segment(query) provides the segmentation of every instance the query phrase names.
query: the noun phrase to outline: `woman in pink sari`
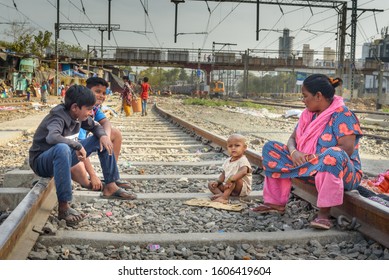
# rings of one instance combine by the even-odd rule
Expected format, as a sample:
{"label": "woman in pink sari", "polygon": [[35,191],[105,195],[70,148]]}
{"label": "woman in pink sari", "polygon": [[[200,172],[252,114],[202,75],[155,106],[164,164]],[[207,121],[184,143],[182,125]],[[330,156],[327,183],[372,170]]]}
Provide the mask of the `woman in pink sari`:
{"label": "woman in pink sari", "polygon": [[302,88],[303,102],[306,106],[293,133],[286,144],[274,141],[267,142],[263,148],[263,164],[265,172],[265,177],[263,194],[264,202],[250,210],[261,213],[284,212],[292,187],[291,178],[298,178],[314,184],[318,192],[317,205],[319,209],[317,217],[311,223],[312,228],[327,229],[333,227],[330,218],[330,208],[342,204],[344,191],[355,189],[359,185],[362,175],[361,164],[358,151],[359,141],[362,134],[357,117],[345,105],[342,98],[335,95],[335,88],[342,83],[341,79],[333,79],[321,74],[314,74],[305,79]]}

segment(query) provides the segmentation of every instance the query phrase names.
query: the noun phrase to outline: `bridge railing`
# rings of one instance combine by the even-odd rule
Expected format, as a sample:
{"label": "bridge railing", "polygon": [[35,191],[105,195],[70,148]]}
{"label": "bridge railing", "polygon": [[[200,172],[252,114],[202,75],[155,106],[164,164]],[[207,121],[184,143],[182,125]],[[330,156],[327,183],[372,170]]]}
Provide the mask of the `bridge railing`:
{"label": "bridge railing", "polygon": [[[214,52],[208,49],[202,49],[199,54],[199,49],[167,48],[147,48],[125,47],[104,47],[103,56],[102,60],[113,60],[122,63],[138,63],[147,62],[172,63],[183,64],[188,63],[197,64],[195,63],[207,64],[207,63],[221,66],[226,65],[243,67],[246,59],[244,52],[236,50],[222,51]],[[329,69],[335,71],[339,66],[337,62],[333,61],[318,61],[311,65],[306,65],[302,57],[291,57],[285,58],[262,56],[261,53],[253,53],[248,56],[248,68],[256,68],[267,67],[273,69],[283,67],[290,69],[301,68]],[[367,59],[364,64],[355,64],[357,70],[372,69],[378,69],[379,63],[372,59]],[[73,54],[75,59],[86,59],[85,54],[84,53]],[[90,59],[96,61],[101,60],[101,52],[98,56],[90,56]],[[346,59],[343,69],[345,70],[349,68],[350,63]],[[389,71],[389,63],[384,63],[383,71]],[[93,47],[98,51],[98,47]],[[266,55],[265,51],[262,55]],[[78,58],[77,55],[82,56]]]}

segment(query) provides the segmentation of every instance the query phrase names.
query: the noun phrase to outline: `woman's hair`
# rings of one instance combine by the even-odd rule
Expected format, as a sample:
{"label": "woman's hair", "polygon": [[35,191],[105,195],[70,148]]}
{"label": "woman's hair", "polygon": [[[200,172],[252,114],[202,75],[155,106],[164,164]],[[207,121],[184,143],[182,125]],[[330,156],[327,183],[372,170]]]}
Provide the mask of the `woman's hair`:
{"label": "woman's hair", "polygon": [[342,84],[342,79],[338,78],[330,78],[323,74],[314,74],[309,76],[304,80],[303,85],[312,95],[316,95],[319,90],[325,98],[329,100],[332,100],[334,96],[336,87]]}
{"label": "woman's hair", "polygon": [[95,95],[89,88],[79,85],[73,85],[66,91],[65,96],[64,104],[66,109],[69,110],[72,104],[76,103],[80,110],[82,106],[88,106],[86,107],[92,106],[96,103],[96,99]]}

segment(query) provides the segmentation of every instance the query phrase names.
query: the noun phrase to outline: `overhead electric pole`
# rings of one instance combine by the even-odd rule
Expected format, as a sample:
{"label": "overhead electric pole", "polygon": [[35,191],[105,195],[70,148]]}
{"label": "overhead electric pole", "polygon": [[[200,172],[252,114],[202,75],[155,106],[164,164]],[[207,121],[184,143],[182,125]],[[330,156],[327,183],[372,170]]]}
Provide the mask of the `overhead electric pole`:
{"label": "overhead electric pole", "polygon": [[120,30],[120,25],[118,24],[94,24],[74,23],[62,23],[57,25],[60,27],[57,29],[62,30],[60,29],[67,30],[78,30],[95,29],[99,30],[101,33],[101,56],[100,54],[101,61],[101,65],[103,68],[103,32],[106,31]]}
{"label": "overhead electric pole", "polygon": [[[247,0],[243,1],[239,0],[191,0],[194,1],[202,2],[235,3],[256,4],[256,11],[257,15],[256,22],[256,40],[259,41],[259,31],[261,30],[259,24],[259,4],[271,5],[275,5],[279,6],[282,12],[281,6],[293,6],[315,8],[331,8],[336,10],[338,14],[338,30],[337,34],[338,48],[338,57],[337,55],[338,64],[337,75],[341,78],[343,78],[344,70],[345,45],[346,31],[348,27],[346,27],[347,23],[347,10],[351,10],[352,13],[351,18],[351,38],[350,61],[350,65],[351,69],[350,73],[351,87],[350,85],[351,95],[354,86],[353,84],[355,68],[355,49],[356,35],[357,13],[361,11],[361,14],[365,12],[381,12],[385,11],[381,9],[363,9],[357,8],[357,0],[352,0],[352,8],[347,8],[347,1],[343,0],[318,0],[304,1],[300,0],[292,1],[283,1],[257,0]],[[186,1],[170,0],[176,4],[176,29],[177,27],[177,4]]]}
{"label": "overhead electric pole", "polygon": [[178,37],[177,30],[177,25],[178,9],[178,4],[183,3],[185,3],[185,0],[171,0],[171,2],[175,4],[175,28],[174,39],[174,43],[178,42],[177,41],[177,35]]}

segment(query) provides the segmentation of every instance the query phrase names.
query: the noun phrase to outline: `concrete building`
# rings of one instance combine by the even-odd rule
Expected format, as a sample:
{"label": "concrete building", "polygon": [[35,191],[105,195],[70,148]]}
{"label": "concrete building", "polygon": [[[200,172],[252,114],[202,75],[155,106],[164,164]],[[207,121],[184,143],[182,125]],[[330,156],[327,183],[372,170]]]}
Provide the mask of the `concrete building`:
{"label": "concrete building", "polygon": [[329,67],[334,67],[335,65],[336,58],[336,54],[335,50],[334,50],[329,47],[324,47],[323,54],[323,60],[324,66]]}
{"label": "concrete building", "polygon": [[364,43],[362,46],[362,52],[361,57],[364,62],[366,58],[369,57],[369,53],[371,46],[372,43]]}
{"label": "concrete building", "polygon": [[294,39],[295,38],[290,36],[290,30],[286,28],[284,29],[283,30],[283,36],[281,37],[279,37],[279,57],[282,58],[288,58],[292,57],[293,43]]}
{"label": "concrete building", "polygon": [[[388,27],[382,28],[381,34],[382,38],[374,40],[374,41],[369,43],[365,43],[362,48],[362,58],[365,64],[376,64],[377,60],[383,61],[383,66],[384,74],[382,83],[383,93],[385,94],[388,90],[389,79],[388,75],[389,67],[389,40]],[[374,93],[378,92],[378,75],[365,75],[364,82],[365,93]],[[377,66],[377,74],[378,72],[378,64]]]}
{"label": "concrete building", "polygon": [[303,44],[302,54],[303,64],[304,65],[311,67],[314,65],[314,50],[312,49],[310,49],[310,45],[308,44]]}

